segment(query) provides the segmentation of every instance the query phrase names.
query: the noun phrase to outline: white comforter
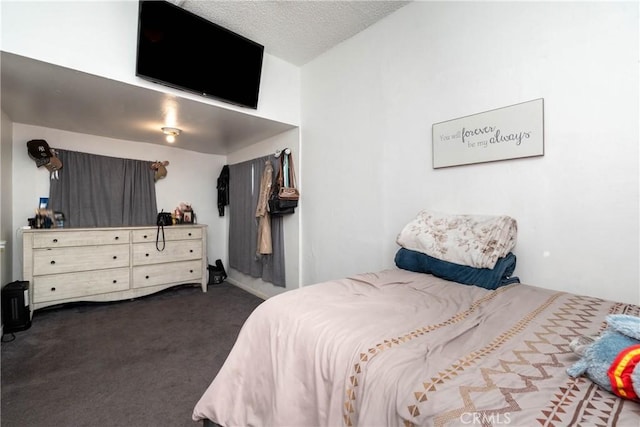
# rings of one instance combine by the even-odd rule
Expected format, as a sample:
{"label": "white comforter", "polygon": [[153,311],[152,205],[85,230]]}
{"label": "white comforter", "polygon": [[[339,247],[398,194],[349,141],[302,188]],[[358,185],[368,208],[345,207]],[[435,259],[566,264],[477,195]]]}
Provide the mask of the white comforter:
{"label": "white comforter", "polygon": [[193,420],[209,419],[224,426],[310,427],[315,426],[467,426],[477,417],[499,424],[523,425],[594,425],[604,419],[613,419],[620,425],[638,425],[637,403],[624,401],[612,394],[601,393],[589,380],[569,378],[564,370],[578,359],[569,348],[569,342],[578,335],[597,334],[606,313],[640,314],[640,307],[547,290],[519,284],[504,286],[494,291],[453,283],[424,274],[392,269],[306,287],[273,297],[259,306],[246,322],[225,364],[196,405],[193,414]]}
{"label": "white comforter", "polygon": [[[357,410],[345,407],[356,398],[355,392],[362,387],[353,387],[358,363],[365,362],[371,345],[406,333],[424,322],[418,314],[430,306],[439,307],[442,300],[437,293],[444,293],[447,282],[433,278],[439,285],[431,290],[407,289],[416,273],[390,269],[389,273],[359,275],[354,280],[346,279],[309,286],[281,294],[262,303],[247,320],[225,364],[196,406],[193,414],[194,420],[207,418],[225,426],[283,426],[300,427],[345,425],[345,416],[351,413],[354,417],[346,425],[357,423],[357,415],[395,413],[395,409],[379,407],[395,403],[375,399],[375,394],[366,397]],[[478,287],[456,286],[454,298],[460,301],[441,308],[444,319],[488,291]],[[382,372],[377,385],[368,383],[368,387],[384,387],[384,378],[394,379],[396,369],[404,369],[402,360],[392,366],[375,364]],[[369,420],[360,425],[382,425],[378,420]],[[413,322],[406,322],[415,314]]]}

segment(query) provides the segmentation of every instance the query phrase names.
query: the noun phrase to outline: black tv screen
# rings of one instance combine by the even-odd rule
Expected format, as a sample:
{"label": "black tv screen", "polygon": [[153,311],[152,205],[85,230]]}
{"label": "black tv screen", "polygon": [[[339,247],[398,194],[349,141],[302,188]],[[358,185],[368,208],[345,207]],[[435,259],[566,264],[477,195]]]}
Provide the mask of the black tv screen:
{"label": "black tv screen", "polygon": [[263,46],[166,1],[139,1],[139,9],[136,75],[144,79],[244,107],[257,109],[263,56]]}

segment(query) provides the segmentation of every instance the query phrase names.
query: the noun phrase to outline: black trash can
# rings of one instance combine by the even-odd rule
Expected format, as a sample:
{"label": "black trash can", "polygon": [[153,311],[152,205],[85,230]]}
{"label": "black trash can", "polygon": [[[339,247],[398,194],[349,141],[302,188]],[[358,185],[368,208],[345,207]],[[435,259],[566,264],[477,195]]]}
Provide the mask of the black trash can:
{"label": "black trash can", "polygon": [[29,304],[29,281],[16,281],[6,285],[2,290],[1,294],[2,306],[3,333],[11,333],[28,329],[31,325],[31,316]]}

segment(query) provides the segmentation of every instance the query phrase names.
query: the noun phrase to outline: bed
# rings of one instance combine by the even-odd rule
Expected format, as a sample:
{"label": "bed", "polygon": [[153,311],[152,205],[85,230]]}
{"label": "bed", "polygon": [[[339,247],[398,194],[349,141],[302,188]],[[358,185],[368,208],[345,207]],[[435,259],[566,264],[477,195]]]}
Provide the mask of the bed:
{"label": "bed", "polygon": [[575,338],[601,334],[609,314],[640,316],[639,306],[521,284],[514,273],[517,224],[511,217],[452,215],[421,211],[399,234],[394,268],[316,284],[283,293],[260,304],[246,321],[227,360],[194,408],[193,419],[206,425],[237,426],[403,426],[509,425],[514,426],[640,426],[640,403],[621,398],[601,388],[584,376],[570,377],[565,371],[580,359],[569,346]]}
{"label": "bed", "polygon": [[194,408],[193,420],[209,420],[223,426],[425,426],[491,425],[534,426],[603,425],[640,426],[640,404],[606,392],[584,377],[571,378],[565,372],[578,358],[568,346],[575,337],[601,333],[606,314],[640,315],[639,306],[514,283],[492,290],[452,282],[431,275],[395,268],[313,285],[279,295],[262,303],[245,323],[227,361]]}

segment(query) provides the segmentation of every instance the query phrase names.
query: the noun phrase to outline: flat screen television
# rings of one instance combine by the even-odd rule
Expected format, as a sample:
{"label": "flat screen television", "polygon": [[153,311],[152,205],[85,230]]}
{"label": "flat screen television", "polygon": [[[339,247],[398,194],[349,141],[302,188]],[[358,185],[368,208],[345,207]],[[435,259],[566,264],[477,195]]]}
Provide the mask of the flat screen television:
{"label": "flat screen television", "polygon": [[244,107],[257,109],[264,48],[263,46],[166,1],[148,1],[140,0],[139,6],[136,75],[144,79]]}

